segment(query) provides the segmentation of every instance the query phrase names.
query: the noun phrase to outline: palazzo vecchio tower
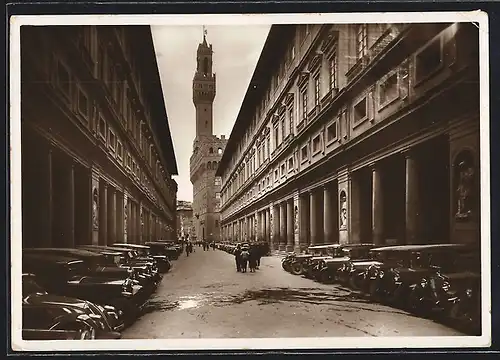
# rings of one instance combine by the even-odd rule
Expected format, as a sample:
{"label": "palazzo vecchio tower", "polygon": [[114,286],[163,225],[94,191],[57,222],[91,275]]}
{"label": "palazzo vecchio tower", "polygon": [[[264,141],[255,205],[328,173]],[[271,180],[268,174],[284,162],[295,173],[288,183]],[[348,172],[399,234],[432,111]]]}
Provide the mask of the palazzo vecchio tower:
{"label": "palazzo vecchio tower", "polygon": [[216,93],[216,75],[213,71],[213,55],[212,44],[208,45],[206,39],[206,32],[204,28],[203,37],[203,42],[198,45],[197,54],[197,66],[193,81],[193,102],[196,109],[196,136],[193,143],[193,152],[190,159],[190,179],[193,186],[193,220],[197,241],[207,240],[211,242],[220,240],[220,193],[221,181],[219,177],[214,176],[227,142],[224,135],[219,138],[213,134],[213,103]]}

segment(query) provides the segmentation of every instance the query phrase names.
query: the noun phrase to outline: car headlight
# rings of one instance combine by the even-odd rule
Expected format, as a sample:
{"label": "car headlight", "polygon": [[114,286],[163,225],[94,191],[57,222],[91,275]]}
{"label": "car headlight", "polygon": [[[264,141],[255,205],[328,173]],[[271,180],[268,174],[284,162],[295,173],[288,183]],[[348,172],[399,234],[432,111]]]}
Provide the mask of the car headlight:
{"label": "car headlight", "polygon": [[473,293],[472,289],[468,288],[465,293],[467,297],[471,298]]}
{"label": "car headlight", "polygon": [[450,284],[446,281],[445,281],[442,286],[443,291],[447,292],[450,288]]}
{"label": "car headlight", "polygon": [[382,270],[380,270],[378,274],[379,278],[383,278],[384,274],[384,271]]}

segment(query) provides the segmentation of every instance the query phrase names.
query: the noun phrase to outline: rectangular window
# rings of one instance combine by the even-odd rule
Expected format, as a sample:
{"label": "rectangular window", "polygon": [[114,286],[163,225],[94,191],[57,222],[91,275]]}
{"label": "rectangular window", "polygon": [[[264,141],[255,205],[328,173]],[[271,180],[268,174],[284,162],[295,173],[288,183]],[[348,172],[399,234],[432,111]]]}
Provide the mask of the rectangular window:
{"label": "rectangular window", "polygon": [[307,86],[304,86],[301,90],[301,107],[302,119],[305,119],[307,115],[308,101],[307,90]]}
{"label": "rectangular window", "polygon": [[117,140],[117,151],[116,149],[118,159],[121,160],[123,159],[123,147],[121,141]]}
{"label": "rectangular window", "polygon": [[315,90],[314,97],[315,105],[318,106],[320,101],[321,91],[321,89],[320,76],[318,71],[314,76],[314,82]]}
{"label": "rectangular window", "polygon": [[329,60],[329,89],[332,90],[332,89],[337,88],[337,54],[336,49],[332,54]]}
{"label": "rectangular window", "polygon": [[87,96],[83,91],[82,89],[78,88],[78,110],[79,112],[85,119],[88,123],[89,108],[89,104]]}
{"label": "rectangular window", "polygon": [[262,144],[262,161],[265,161],[266,157],[266,144],[264,141]]}
{"label": "rectangular window", "polygon": [[281,127],[282,141],[284,141],[284,138],[285,140],[287,134],[286,133],[286,124],[284,115],[283,113],[281,120]]}
{"label": "rectangular window", "polygon": [[268,153],[268,157],[270,157],[271,150],[270,141],[270,137],[267,137],[267,145]]}
{"label": "rectangular window", "polygon": [[257,150],[258,152],[258,166],[262,165],[261,164],[261,149],[260,144],[257,149],[259,150]]}
{"label": "rectangular window", "polygon": [[416,55],[415,74],[415,79],[417,83],[418,83],[428,78],[436,71],[441,67],[442,63],[442,59],[441,38],[439,37],[434,40],[421,51]]}
{"label": "rectangular window", "polygon": [[333,122],[335,123],[330,124],[327,129],[327,142],[329,142],[333,141],[337,139],[337,122]]}
{"label": "rectangular window", "polygon": [[127,154],[127,158],[126,165],[128,169],[131,169],[132,163],[131,156],[128,152]]}
{"label": "rectangular window", "polygon": [[289,133],[293,133],[294,125],[294,118],[293,105],[288,108],[289,127]]}
{"label": "rectangular window", "polygon": [[357,53],[356,55],[358,60],[362,58],[366,55],[367,55],[368,46],[367,39],[367,25],[365,24],[359,24],[361,25],[357,25],[356,44]]}
{"label": "rectangular window", "polygon": [[70,91],[70,86],[71,82],[69,70],[68,69],[62,62],[58,61],[56,67],[57,65],[57,76],[57,83],[59,87],[67,97],[71,96]]}
{"label": "rectangular window", "polygon": [[313,154],[315,154],[320,151],[320,147],[321,143],[320,135],[319,135],[315,137],[312,142],[312,146]]}
{"label": "rectangular window", "polygon": [[399,97],[398,77],[397,72],[391,75],[384,80],[379,86],[379,93],[380,107],[394,100]]}
{"label": "rectangular window", "polygon": [[275,149],[278,148],[279,142],[279,130],[278,125],[277,123],[274,127],[274,137]]}
{"label": "rectangular window", "polygon": [[357,123],[362,121],[366,119],[367,117],[367,98],[365,97],[359,102],[354,106],[354,123]]}
{"label": "rectangular window", "polygon": [[275,180],[277,180],[279,176],[278,169],[276,169],[274,174],[275,176]]}
{"label": "rectangular window", "polygon": [[116,137],[114,133],[111,129],[109,129],[108,134],[108,142],[109,148],[110,148],[114,151],[116,148]]}
{"label": "rectangular window", "polygon": [[288,166],[289,170],[292,170],[294,165],[293,157],[289,158],[288,162]]}
{"label": "rectangular window", "polygon": [[100,135],[102,139],[106,140],[106,122],[102,115],[103,114],[100,114],[99,119],[99,135]]}
{"label": "rectangular window", "polygon": [[305,146],[301,149],[301,160],[304,161],[308,159],[308,149],[307,145]]}
{"label": "rectangular window", "polygon": [[281,176],[285,175],[286,168],[285,164],[282,164],[281,167]]}

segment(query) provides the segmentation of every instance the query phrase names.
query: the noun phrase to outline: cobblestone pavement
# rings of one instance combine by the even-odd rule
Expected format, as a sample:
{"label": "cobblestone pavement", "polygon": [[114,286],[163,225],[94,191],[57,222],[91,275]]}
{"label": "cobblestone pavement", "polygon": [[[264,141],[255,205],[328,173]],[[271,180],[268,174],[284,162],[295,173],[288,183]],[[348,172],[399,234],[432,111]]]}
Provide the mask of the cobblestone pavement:
{"label": "cobblestone pavement", "polygon": [[337,285],[327,285],[287,273],[281,268],[280,257],[262,257],[261,268],[254,273],[236,273],[234,257],[219,250],[204,251],[196,246],[195,252],[188,257],[184,254],[175,262],[172,270],[165,275],[156,293],[145,308],[144,313],[132,326],[123,332],[124,339],[205,338],[321,337],[344,336],[440,336],[463,335],[457,331],[427,319],[419,318],[400,310],[372,303],[357,294]]}

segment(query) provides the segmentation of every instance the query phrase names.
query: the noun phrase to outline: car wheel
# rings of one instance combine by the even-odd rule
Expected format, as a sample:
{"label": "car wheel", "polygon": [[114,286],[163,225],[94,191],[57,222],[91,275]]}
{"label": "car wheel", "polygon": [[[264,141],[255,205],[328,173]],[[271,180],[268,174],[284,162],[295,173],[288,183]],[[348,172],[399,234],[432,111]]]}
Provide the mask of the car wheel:
{"label": "car wheel", "polygon": [[354,290],[358,289],[358,287],[356,283],[356,280],[354,276],[349,276],[348,284],[350,288]]}
{"label": "car wheel", "polygon": [[295,275],[301,275],[303,271],[302,265],[299,263],[293,263],[291,267],[291,272]]}
{"label": "car wheel", "polygon": [[375,301],[379,301],[380,299],[380,295],[378,289],[378,285],[376,281],[370,281],[369,286],[369,293],[371,298]]}
{"label": "car wheel", "polygon": [[414,289],[410,292],[407,303],[407,308],[411,313],[419,315],[423,315],[425,313],[424,308],[423,299],[420,295],[419,291]]}
{"label": "car wheel", "polygon": [[331,282],[330,281],[330,277],[328,273],[329,272],[324,271],[320,273],[320,282],[325,283]]}

